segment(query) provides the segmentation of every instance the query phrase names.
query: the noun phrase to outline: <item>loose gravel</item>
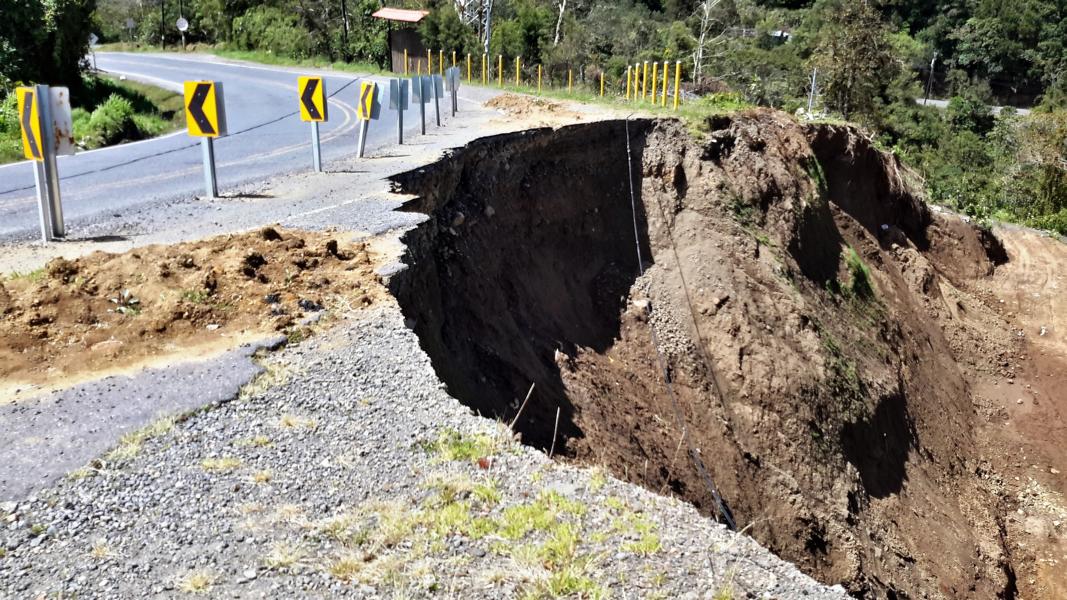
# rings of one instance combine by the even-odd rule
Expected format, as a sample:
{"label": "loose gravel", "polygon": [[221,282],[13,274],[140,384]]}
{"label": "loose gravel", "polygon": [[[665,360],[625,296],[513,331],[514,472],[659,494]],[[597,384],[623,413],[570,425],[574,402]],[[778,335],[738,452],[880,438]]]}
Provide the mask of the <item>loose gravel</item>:
{"label": "loose gravel", "polygon": [[842,590],[823,587],[742,535],[729,532],[688,505],[613,479],[603,471],[559,463],[513,440],[504,425],[474,415],[447,394],[394,302],[388,301],[371,308],[338,315],[332,326],[303,342],[285,347],[263,361],[265,372],[233,400],[155,424],[66,479],[22,502],[0,504],[0,598],[70,597],[89,598],[175,597],[198,593],[211,598],[437,597],[736,598],[845,598]]}

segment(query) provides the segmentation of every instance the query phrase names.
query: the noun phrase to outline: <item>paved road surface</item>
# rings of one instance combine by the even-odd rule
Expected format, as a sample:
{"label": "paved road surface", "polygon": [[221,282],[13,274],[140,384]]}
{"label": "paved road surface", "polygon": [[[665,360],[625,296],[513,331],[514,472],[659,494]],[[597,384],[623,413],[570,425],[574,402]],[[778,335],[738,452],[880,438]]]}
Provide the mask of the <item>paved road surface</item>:
{"label": "paved road surface", "polygon": [[[299,73],[312,74],[316,72],[227,61],[212,56],[132,53],[97,53],[98,69],[179,91],[184,80],[202,79],[223,81],[230,135],[215,142],[220,192],[237,185],[295,171],[311,169],[310,126],[298,118],[296,79]],[[132,208],[204,193],[200,144],[183,131],[169,136],[58,158],[64,211],[68,226],[89,223]],[[0,167],[0,241],[30,240],[40,236],[32,164],[22,162]],[[330,100],[330,121],[322,125],[323,157],[328,171],[331,159],[356,152],[358,129],[355,108],[360,76],[323,71]],[[381,120],[373,122],[368,140],[368,149],[396,141],[396,112],[383,109]],[[405,112],[405,129],[413,134],[417,128],[418,110]],[[388,107],[388,86],[383,86],[382,107]],[[433,105],[427,107],[432,122]]]}

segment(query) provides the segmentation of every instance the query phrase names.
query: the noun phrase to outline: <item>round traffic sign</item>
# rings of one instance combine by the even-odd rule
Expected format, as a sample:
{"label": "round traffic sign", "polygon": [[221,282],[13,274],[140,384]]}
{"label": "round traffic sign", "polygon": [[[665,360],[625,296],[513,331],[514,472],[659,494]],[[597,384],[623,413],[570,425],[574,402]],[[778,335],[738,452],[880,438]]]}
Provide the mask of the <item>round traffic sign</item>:
{"label": "round traffic sign", "polygon": [[183,17],[177,18],[176,25],[177,29],[181,32],[184,32],[188,30],[189,24],[187,20]]}

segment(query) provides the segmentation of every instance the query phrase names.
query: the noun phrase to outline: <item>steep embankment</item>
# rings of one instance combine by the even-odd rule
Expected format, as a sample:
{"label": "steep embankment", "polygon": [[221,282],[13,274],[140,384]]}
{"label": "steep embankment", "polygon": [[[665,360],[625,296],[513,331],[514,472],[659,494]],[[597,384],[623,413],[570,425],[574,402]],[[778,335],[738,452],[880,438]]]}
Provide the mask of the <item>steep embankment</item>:
{"label": "steep embankment", "polygon": [[517,420],[527,442],[581,461],[606,465],[618,475],[659,491],[672,491],[719,518],[732,518],[764,544],[825,582],[843,582],[853,593],[877,595],[1011,597],[1017,588],[1001,516],[1006,512],[989,465],[982,460],[968,371],[1014,350],[1010,326],[964,283],[990,273],[1006,256],[995,238],[963,222],[934,214],[912,192],[902,167],[848,127],[799,125],[782,113],[758,112],[713,119],[709,136],[696,141],[677,122],[607,122],[493,138],[477,142],[438,164],[397,178],[402,189],[419,195],[408,207],[429,214],[430,220],[407,235],[409,269],[392,281],[401,306],[451,393],[483,414],[513,419],[532,383],[537,385]]}

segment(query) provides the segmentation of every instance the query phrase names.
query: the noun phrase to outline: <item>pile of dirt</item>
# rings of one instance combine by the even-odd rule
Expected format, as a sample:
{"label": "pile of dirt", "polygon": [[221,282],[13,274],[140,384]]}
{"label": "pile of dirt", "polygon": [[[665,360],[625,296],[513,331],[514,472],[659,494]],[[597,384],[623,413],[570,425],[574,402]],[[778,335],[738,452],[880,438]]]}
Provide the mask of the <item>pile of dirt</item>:
{"label": "pile of dirt", "polygon": [[[479,140],[438,164],[396,178],[403,190],[419,196],[407,206],[431,218],[406,236],[408,268],[389,283],[450,393],[482,413],[516,421],[525,441],[577,460],[607,466],[620,477],[682,496],[712,515],[732,518],[762,543],[826,583],[840,583],[860,595],[938,597],[1013,597],[1019,589],[1017,574],[1027,556],[1006,533],[1015,504],[1003,485],[1008,454],[991,454],[974,385],[977,372],[1009,378],[1022,351],[1010,319],[974,280],[992,274],[1008,255],[992,234],[927,208],[903,167],[850,127],[802,126],[780,112],[758,111],[713,119],[705,139],[693,139],[678,122],[605,122]],[[537,384],[527,406],[518,413],[531,384]]]}
{"label": "pile of dirt", "polygon": [[503,110],[513,118],[532,121],[547,126],[559,121],[570,121],[581,120],[581,114],[567,108],[561,103],[538,97],[508,93],[504,93],[493,98],[485,103],[485,107]]}
{"label": "pile of dirt", "polygon": [[353,308],[372,304],[384,291],[376,281],[371,254],[364,243],[340,243],[337,238],[323,233],[266,228],[259,231],[173,245],[148,246],[120,254],[96,253],[76,260],[54,259],[41,271],[11,278],[0,284],[0,398],[10,396],[14,390],[28,387],[49,389],[69,385],[80,378],[137,367],[157,358],[179,354],[184,358],[225,349],[273,333],[298,331],[300,320],[340,301]]}

